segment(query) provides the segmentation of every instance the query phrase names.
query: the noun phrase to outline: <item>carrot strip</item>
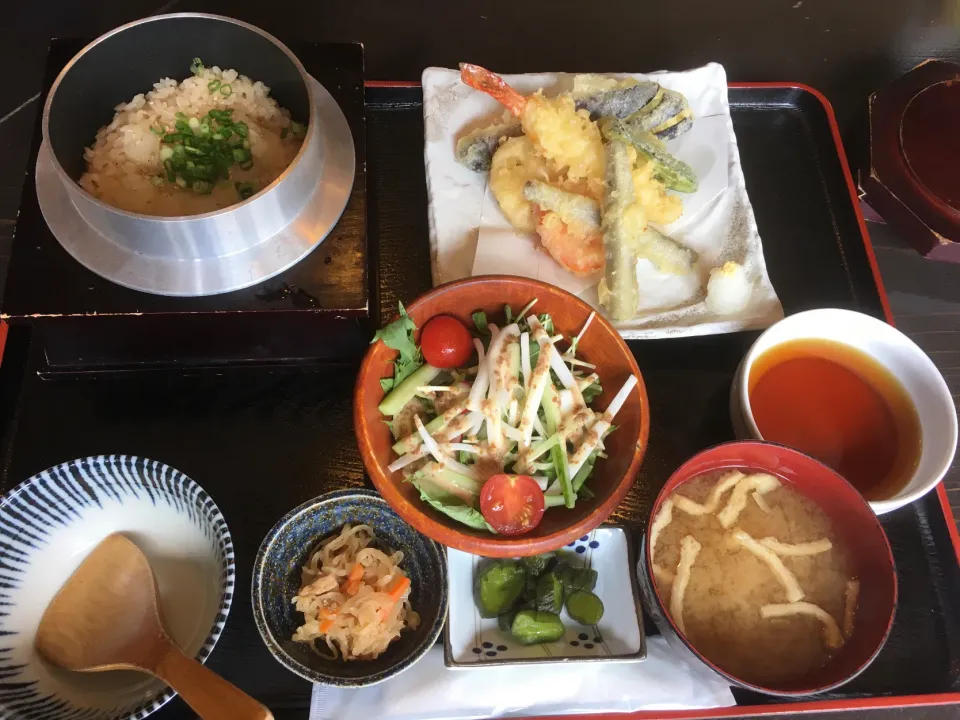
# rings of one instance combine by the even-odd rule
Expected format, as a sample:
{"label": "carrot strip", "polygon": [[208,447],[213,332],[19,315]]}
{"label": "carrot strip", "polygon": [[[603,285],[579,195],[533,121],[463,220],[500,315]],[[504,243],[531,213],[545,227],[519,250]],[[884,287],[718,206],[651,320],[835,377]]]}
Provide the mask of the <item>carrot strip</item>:
{"label": "carrot strip", "polygon": [[409,578],[400,576],[388,591],[388,595],[391,601],[390,605],[383,608],[381,612],[381,618],[385,619],[404,595],[410,587],[411,583]]}
{"label": "carrot strip", "polygon": [[410,586],[411,582],[409,578],[404,576],[399,578],[398,578],[391,588],[388,593],[391,599],[395,603],[400,601],[404,594]]}
{"label": "carrot strip", "polygon": [[364,566],[357,562],[351,569],[345,581],[341,587],[341,592],[346,595],[353,595],[358,592],[362,579],[364,571]]}
{"label": "carrot strip", "polygon": [[329,631],[333,626],[336,618],[336,614],[332,614],[321,622],[318,628],[320,633],[325,633]]}

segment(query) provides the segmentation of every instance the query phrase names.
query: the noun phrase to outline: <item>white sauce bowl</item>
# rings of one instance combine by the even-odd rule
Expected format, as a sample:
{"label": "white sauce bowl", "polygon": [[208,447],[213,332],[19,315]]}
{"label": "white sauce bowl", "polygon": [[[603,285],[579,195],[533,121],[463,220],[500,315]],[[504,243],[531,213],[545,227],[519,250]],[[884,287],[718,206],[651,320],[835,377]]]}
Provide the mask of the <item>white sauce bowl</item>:
{"label": "white sauce bowl", "polygon": [[738,368],[731,391],[730,409],[735,431],[739,438],[763,439],[754,419],[748,393],[750,372],[757,358],[771,348],[788,341],[808,338],[834,341],[854,348],[865,353],[883,366],[900,382],[915,406],[921,427],[922,449],[917,467],[909,481],[893,497],[869,502],[870,506],[878,515],[890,512],[916,500],[934,488],[943,478],[952,463],[956,451],[958,431],[957,412],[952,396],[941,374],[929,357],[909,338],[889,324],[862,313],[840,309],[816,309],[788,316],[765,331],[752,346]]}

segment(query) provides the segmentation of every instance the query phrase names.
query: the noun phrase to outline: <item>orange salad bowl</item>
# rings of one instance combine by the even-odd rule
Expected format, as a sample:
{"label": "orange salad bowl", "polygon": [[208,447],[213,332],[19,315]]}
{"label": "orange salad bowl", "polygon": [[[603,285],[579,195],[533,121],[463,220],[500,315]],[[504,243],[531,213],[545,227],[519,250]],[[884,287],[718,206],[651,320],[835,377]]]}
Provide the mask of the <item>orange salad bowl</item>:
{"label": "orange salad bowl", "polygon": [[[478,555],[490,557],[516,557],[534,555],[559,549],[603,523],[624,498],[637,476],[646,448],[649,431],[649,409],[645,386],[632,352],[611,324],[598,312],[577,345],[577,357],[595,365],[604,391],[590,404],[594,410],[603,411],[631,373],[639,380],[615,418],[616,430],[603,440],[607,457],[598,459],[587,484],[594,497],[578,500],[574,508],[548,508],[537,528],[523,535],[505,536],[471,528],[431,508],[411,483],[405,482],[402,471],[391,473],[387,468],[397,457],[392,449],[395,440],[378,407],[385,395],[379,380],[391,377],[397,352],[379,341],[371,345],[362,363],[354,395],[354,428],[365,468],[378,491],[402,518],[423,534],[447,546]],[[556,332],[568,339],[579,332],[594,309],[582,300],[554,286],[526,278],[510,276],[477,276],[438,286],[405,307],[418,328],[416,337],[426,322],[436,315],[453,315],[473,330],[472,313],[483,310],[490,321],[503,326],[505,304],[517,311],[536,298],[533,312],[551,314]]]}

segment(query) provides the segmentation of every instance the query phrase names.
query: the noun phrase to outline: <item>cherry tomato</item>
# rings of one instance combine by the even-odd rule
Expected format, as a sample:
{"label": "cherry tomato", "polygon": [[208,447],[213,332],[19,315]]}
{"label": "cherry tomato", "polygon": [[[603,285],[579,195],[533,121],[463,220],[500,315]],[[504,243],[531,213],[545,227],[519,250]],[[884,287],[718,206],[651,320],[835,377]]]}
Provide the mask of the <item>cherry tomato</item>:
{"label": "cherry tomato", "polygon": [[440,315],[434,317],[426,323],[421,334],[420,342],[424,357],[427,363],[437,368],[446,369],[455,368],[465,365],[472,355],[474,348],[470,332],[459,320],[451,316]]}
{"label": "cherry tomato", "polygon": [[531,476],[521,475],[497,474],[488,479],[482,489],[480,497],[481,512],[484,518],[498,533],[506,535],[519,535],[530,531],[538,525],[545,511],[544,495],[537,483]]}

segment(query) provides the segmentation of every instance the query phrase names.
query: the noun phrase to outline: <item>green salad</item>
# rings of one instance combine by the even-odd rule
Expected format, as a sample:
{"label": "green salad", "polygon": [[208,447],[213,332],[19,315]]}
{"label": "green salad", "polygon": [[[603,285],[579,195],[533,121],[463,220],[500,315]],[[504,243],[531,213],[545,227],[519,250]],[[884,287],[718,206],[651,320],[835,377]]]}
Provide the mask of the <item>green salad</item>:
{"label": "green salad", "polygon": [[505,306],[502,327],[488,320],[484,312],[474,313],[472,329],[453,316],[441,315],[430,319],[415,342],[416,325],[400,305],[400,318],[378,332],[373,342],[380,340],[398,352],[392,376],[381,381],[386,394],[379,406],[394,436],[397,459],[388,466],[389,472],[401,472],[430,506],[469,527],[504,534],[519,534],[534,529],[548,508],[573,508],[578,501],[593,497],[588,484],[596,463],[605,458],[603,440],[614,428],[613,421],[638,382],[631,374],[602,413],[590,407],[603,388],[595,365],[578,356],[578,345],[596,315],[592,312],[578,333],[568,339],[556,332],[550,315],[531,312],[535,299],[518,313]]}

